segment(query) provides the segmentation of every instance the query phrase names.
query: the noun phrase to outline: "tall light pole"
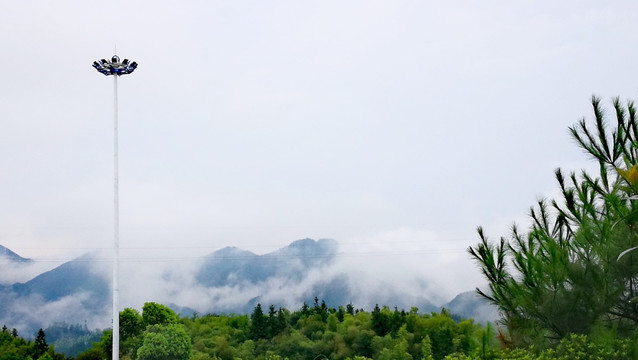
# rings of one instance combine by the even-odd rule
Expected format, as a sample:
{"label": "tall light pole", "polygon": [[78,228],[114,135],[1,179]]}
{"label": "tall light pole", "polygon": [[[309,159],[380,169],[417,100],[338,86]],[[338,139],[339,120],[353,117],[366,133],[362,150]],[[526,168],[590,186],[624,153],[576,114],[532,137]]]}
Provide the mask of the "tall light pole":
{"label": "tall light pole", "polygon": [[117,55],[113,55],[110,61],[103,59],[98,61],[94,61],[92,66],[99,72],[107,76],[113,75],[114,81],[114,229],[113,266],[112,293],[113,299],[112,303],[113,309],[112,352],[112,360],[119,360],[119,287],[118,283],[119,273],[119,174],[118,151],[118,99],[117,80],[119,76],[132,73],[137,67],[137,62],[129,62],[128,58],[121,61]]}

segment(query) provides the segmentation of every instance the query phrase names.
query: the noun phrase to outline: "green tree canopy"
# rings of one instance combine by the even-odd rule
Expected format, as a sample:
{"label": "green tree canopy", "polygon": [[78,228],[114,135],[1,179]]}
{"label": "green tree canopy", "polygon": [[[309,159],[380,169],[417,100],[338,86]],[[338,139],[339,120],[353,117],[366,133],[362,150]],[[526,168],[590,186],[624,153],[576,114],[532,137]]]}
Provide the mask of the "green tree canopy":
{"label": "green tree canopy", "polygon": [[[144,320],[137,310],[129,308],[125,308],[119,315],[120,329],[120,335],[123,339],[139,335],[144,329]],[[152,321],[149,315],[146,320]]]}
{"label": "green tree canopy", "polygon": [[572,173],[566,177],[559,168],[554,172],[560,191],[560,199],[540,200],[530,210],[531,228],[523,233],[514,225],[511,236],[494,243],[489,241],[482,228],[477,229],[481,243],[467,250],[477,262],[489,285],[489,290],[477,290],[479,294],[498,306],[510,335],[507,340],[515,344],[543,343],[547,339],[560,339],[572,333],[587,334],[598,328],[612,329],[622,336],[633,335],[638,324],[638,308],[634,302],[638,289],[638,252],[621,253],[638,245],[638,127],[634,102],[622,103],[617,99],[613,100],[615,124],[610,130],[599,98],[593,97],[592,102],[594,117],[593,125],[589,125],[584,119],[570,129],[572,138],[598,165],[598,174],[594,176],[584,171],[579,175]]}
{"label": "green tree canopy", "polygon": [[142,346],[137,351],[137,358],[140,360],[186,360],[190,358],[192,350],[191,342],[190,338],[187,334],[182,325],[176,324],[168,324],[164,325],[153,325],[148,327],[143,336]]}
{"label": "green tree canopy", "polygon": [[251,313],[250,321],[249,338],[255,340],[267,338],[268,334],[267,323],[267,318],[264,314],[260,302],[255,307],[252,314]]}
{"label": "green tree canopy", "polygon": [[[165,306],[157,303],[152,302],[148,302],[143,305],[142,314],[143,322],[145,326],[152,325],[160,325],[173,323],[177,322],[177,316],[172,310]],[[130,314],[132,316],[134,315]]]}
{"label": "green tree canopy", "polygon": [[40,328],[36,336],[33,349],[34,349],[34,357],[38,358],[39,357],[46,353],[48,349],[48,343],[47,345],[45,334],[42,328]]}

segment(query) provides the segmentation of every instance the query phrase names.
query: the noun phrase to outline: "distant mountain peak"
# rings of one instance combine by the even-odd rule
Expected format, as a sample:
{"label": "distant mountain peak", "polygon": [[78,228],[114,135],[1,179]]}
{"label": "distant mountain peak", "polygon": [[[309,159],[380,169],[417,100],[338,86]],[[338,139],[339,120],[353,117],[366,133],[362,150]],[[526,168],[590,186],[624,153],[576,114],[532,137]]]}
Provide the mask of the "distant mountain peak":
{"label": "distant mountain peak", "polygon": [[299,240],[293,242],[287,246],[276,251],[275,253],[294,253],[300,255],[319,255],[331,257],[335,254],[339,244],[335,240],[329,239],[325,239],[315,240],[308,238]]}
{"label": "distant mountain peak", "polygon": [[208,257],[217,258],[251,258],[257,256],[257,255],[249,251],[241,249],[237,247],[233,246],[228,246],[214,252]]}
{"label": "distant mountain peak", "polygon": [[307,246],[307,245],[316,243],[316,241],[310,238],[305,238],[303,239],[297,240],[288,245],[288,247]]}
{"label": "distant mountain peak", "polygon": [[209,255],[197,275],[197,279],[202,285],[211,287],[247,283],[256,284],[276,277],[286,279],[294,279],[298,282],[309,270],[326,265],[335,257],[338,245],[336,241],[325,239],[317,241],[307,238],[292,243],[275,251],[262,255],[257,255],[251,252],[234,247],[226,247]]}
{"label": "distant mountain peak", "polygon": [[338,245],[336,241],[332,239],[323,239],[315,240],[310,238],[307,238],[303,239],[297,240],[285,247],[290,248],[302,247],[315,246],[326,246],[326,245],[330,246],[334,245],[334,246]]}
{"label": "distant mountain peak", "polygon": [[27,262],[31,261],[30,259],[21,257],[17,254],[9,249],[1,245],[0,246],[0,258],[8,259],[12,261],[19,262]]}

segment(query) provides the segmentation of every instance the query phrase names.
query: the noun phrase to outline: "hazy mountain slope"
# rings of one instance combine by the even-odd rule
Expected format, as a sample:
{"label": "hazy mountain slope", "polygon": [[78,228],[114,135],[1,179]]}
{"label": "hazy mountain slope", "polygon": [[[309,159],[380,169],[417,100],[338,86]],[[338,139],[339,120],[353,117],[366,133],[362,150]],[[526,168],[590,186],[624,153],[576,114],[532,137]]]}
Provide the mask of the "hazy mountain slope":
{"label": "hazy mountain slope", "polygon": [[45,327],[55,322],[82,323],[87,322],[92,325],[104,325],[110,302],[109,287],[106,277],[96,271],[94,264],[89,257],[82,257],[61,265],[49,271],[45,272],[26,282],[0,287],[0,322],[27,332],[32,333],[40,327]]}
{"label": "hazy mountain slope", "polygon": [[[370,279],[355,271],[334,269],[333,265],[337,254],[338,245],[334,240],[324,239],[316,241],[311,239],[302,239],[271,253],[260,255],[230,247],[222,249],[208,256],[196,276],[197,283],[207,289],[210,294],[219,294],[236,299],[231,305],[222,301],[212,301],[205,311],[214,312],[250,312],[256,304],[295,307],[304,302],[312,305],[315,297],[326,302],[328,306],[335,307],[352,303],[355,307],[371,309],[377,304],[401,308],[417,307],[424,312],[436,311],[440,309],[424,296],[410,294],[394,285],[373,280],[374,284],[370,285]],[[241,293],[253,295],[241,297]]]}
{"label": "hazy mountain slope", "polygon": [[460,294],[442,307],[448,309],[450,313],[458,315],[464,318],[473,318],[475,321],[484,323],[494,321],[498,319],[498,310],[495,306],[491,304],[485,299],[481,297],[474,291],[467,291]]}
{"label": "hazy mountain slope", "polygon": [[0,285],[10,285],[19,281],[25,281],[40,273],[45,269],[39,266],[29,259],[22,257],[11,250],[1,245],[0,246]]}
{"label": "hazy mountain slope", "polygon": [[208,256],[204,264],[195,277],[200,284],[208,287],[231,286],[243,283],[257,284],[274,277],[278,277],[300,281],[310,269],[326,265],[334,258],[337,248],[337,244],[334,240],[324,239],[317,241],[310,239],[297,240],[286,247],[264,255],[257,255],[251,252],[238,249],[234,247],[228,247],[220,250]]}
{"label": "hazy mountain slope", "polygon": [[109,290],[109,286],[106,280],[103,276],[96,274],[92,264],[92,260],[88,257],[84,256],[63,264],[34,278],[26,283],[20,283],[14,284],[11,288],[17,295],[22,296],[37,294],[47,301],[54,301],[66,296],[81,292],[87,292],[92,294],[95,299],[95,306],[99,306],[103,304],[108,297]]}
{"label": "hazy mountain slope", "polygon": [[7,248],[1,245],[0,246],[0,261],[19,262],[23,263],[26,262],[30,262],[31,260],[20,256],[14,252]]}
{"label": "hazy mountain slope", "polygon": [[[405,309],[416,307],[422,312],[440,311],[440,307],[435,305],[426,297],[429,293],[426,284],[417,283],[409,288],[361,273],[357,269],[337,261],[337,243],[333,240],[320,240],[302,239],[269,254],[260,255],[233,247],[224,248],[207,256],[199,268],[188,270],[178,266],[172,269],[179,273],[167,273],[162,264],[154,265],[156,270],[138,278],[126,288],[122,288],[121,297],[134,295],[142,301],[131,306],[141,308],[144,301],[155,301],[168,304],[186,315],[194,313],[250,313],[256,304],[282,306],[292,310],[300,308],[302,301],[311,305],[316,297],[331,307],[352,303],[356,308],[372,309],[376,304]],[[31,280],[0,287],[0,322],[21,329],[36,330],[56,322],[79,323],[88,322],[90,327],[108,326],[110,317],[110,274],[101,263],[97,263],[89,256],[83,256],[40,274]],[[493,320],[496,316],[496,310],[471,292],[461,294],[444,306],[452,313],[482,321]],[[128,269],[131,275],[140,269],[133,267]],[[7,257],[14,253],[7,249]]]}
{"label": "hazy mountain slope", "polygon": [[[207,256],[205,263],[196,275],[196,280],[203,285],[210,287],[229,285],[236,283],[240,279],[251,279],[256,272],[254,263],[259,259],[259,256],[251,252],[242,250],[235,247],[226,247]],[[269,274],[261,274],[260,277],[267,277]]]}

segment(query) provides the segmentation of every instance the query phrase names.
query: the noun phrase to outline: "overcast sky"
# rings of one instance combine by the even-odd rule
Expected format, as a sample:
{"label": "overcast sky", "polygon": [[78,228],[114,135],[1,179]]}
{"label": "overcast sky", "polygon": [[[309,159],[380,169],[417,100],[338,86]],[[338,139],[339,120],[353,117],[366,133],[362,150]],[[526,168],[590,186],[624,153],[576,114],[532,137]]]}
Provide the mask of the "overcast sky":
{"label": "overcast sky", "polygon": [[448,293],[472,289],[481,278],[464,249],[478,241],[474,228],[482,224],[493,239],[505,234],[509,225],[524,218],[530,204],[554,191],[553,169],[576,170],[588,166],[587,157],[573,144],[566,129],[584,116],[591,119],[590,96],[600,95],[608,108],[612,97],[636,98],[638,87],[638,3],[624,1],[151,1],[0,1],[0,195],[0,243],[28,258],[65,259],[112,244],[113,79],[95,72],[90,63],[115,53],[140,63],[134,74],[119,78],[121,244],[125,255],[140,258],[196,258],[228,245],[261,253],[269,252],[300,238],[333,238],[341,244],[344,255],[374,263],[381,257],[394,264],[423,263],[422,271],[444,278]]}

